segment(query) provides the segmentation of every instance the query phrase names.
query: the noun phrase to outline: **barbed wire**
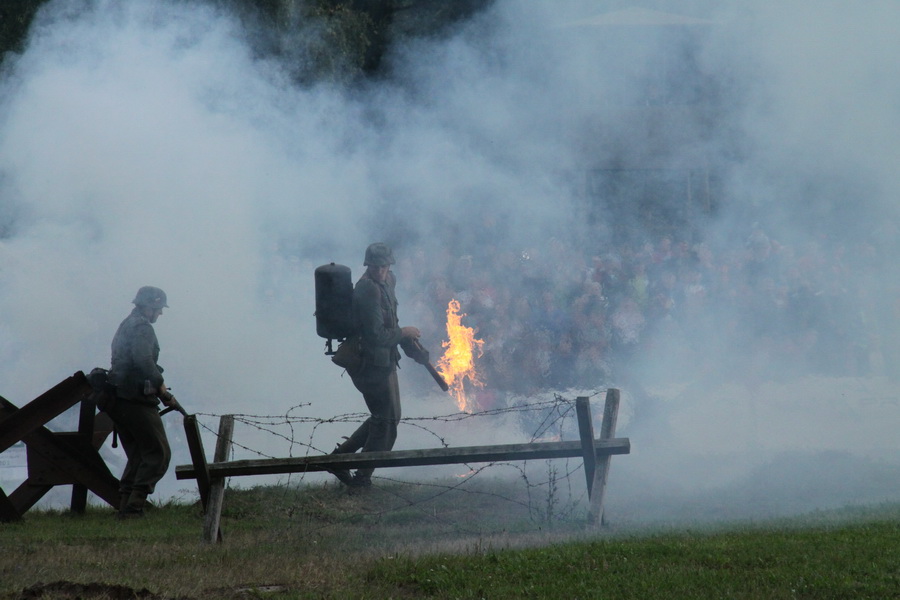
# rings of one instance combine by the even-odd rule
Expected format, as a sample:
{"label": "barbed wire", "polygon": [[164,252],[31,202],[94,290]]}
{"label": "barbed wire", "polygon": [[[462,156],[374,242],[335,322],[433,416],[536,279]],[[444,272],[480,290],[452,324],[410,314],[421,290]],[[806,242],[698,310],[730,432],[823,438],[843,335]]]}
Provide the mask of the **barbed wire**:
{"label": "barbed wire", "polygon": [[[456,482],[445,484],[430,482],[414,482],[378,475],[373,479],[396,484],[383,489],[400,502],[397,506],[373,509],[362,505],[357,513],[314,527],[314,531],[358,518],[360,512],[371,517],[380,517],[399,510],[426,504],[448,493],[460,493],[489,496],[527,510],[531,519],[542,523],[571,518],[577,507],[583,505],[587,492],[584,487],[580,493],[573,487],[572,476],[584,470],[581,461],[569,459],[546,459],[546,478],[537,478],[526,469],[527,460],[517,464],[503,461],[476,465],[462,464],[470,470]],[[531,402],[520,401],[508,406],[470,412],[460,412],[431,416],[403,417],[399,424],[417,429],[435,438],[442,448],[450,447],[444,436],[429,427],[427,423],[454,423],[471,419],[536,414],[538,419],[532,425],[529,443],[549,438],[562,440],[569,425],[575,422],[575,401],[555,392],[553,398]],[[290,407],[285,413],[277,415],[263,415],[244,413],[227,413],[239,424],[288,443],[288,456],[293,458],[296,448],[302,448],[307,456],[323,453],[314,443],[317,430],[326,425],[363,422],[371,416],[367,413],[355,412],[323,418],[294,413],[311,404],[305,403]],[[470,489],[473,482],[484,474],[500,467],[513,469],[525,486],[525,501],[493,492]],[[263,451],[238,442],[232,434],[232,460],[236,449],[269,459],[278,458]],[[424,515],[455,527],[459,533],[480,533],[457,523],[452,523],[424,510]],[[434,491],[421,497],[414,497],[403,492],[407,486]],[[292,478],[306,479],[306,472],[289,473],[284,488],[287,495]],[[297,425],[311,425],[307,441],[300,441]],[[224,414],[204,412],[195,416],[212,419],[221,418]],[[219,433],[198,419],[201,428],[217,438]],[[591,399],[609,390],[600,389],[586,395]],[[565,502],[561,499],[559,486],[563,486]]]}

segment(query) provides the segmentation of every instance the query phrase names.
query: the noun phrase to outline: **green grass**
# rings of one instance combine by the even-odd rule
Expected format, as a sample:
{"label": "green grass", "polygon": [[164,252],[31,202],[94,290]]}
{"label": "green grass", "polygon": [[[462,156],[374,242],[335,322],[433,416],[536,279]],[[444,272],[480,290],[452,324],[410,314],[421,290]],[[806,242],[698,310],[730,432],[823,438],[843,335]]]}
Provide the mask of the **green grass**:
{"label": "green grass", "polygon": [[388,590],[404,589],[421,598],[490,598],[494,599],[541,598],[724,598],[745,599],[812,598],[883,599],[900,597],[900,573],[898,565],[900,530],[896,522],[884,521],[838,528],[800,531],[758,529],[698,535],[683,533],[635,539],[599,540],[511,552],[499,551],[473,556],[435,556],[382,561],[369,575]]}
{"label": "green grass", "polygon": [[[106,584],[98,590],[42,587],[42,598],[117,598],[110,585],[152,592],[154,598],[491,598],[587,598],[880,599],[900,598],[900,504],[817,513],[796,519],[757,524],[680,525],[650,532],[631,526],[587,532],[581,518],[541,522],[509,486],[488,482],[462,491],[387,483],[366,496],[350,497],[334,486],[276,487],[228,491],[223,516],[224,544],[208,545],[201,543],[201,514],[196,506],[173,504],[152,510],[144,520],[117,522],[110,509],[93,508],[80,517],[57,512],[29,512],[23,522],[0,524],[0,599],[18,598],[23,588],[57,581]],[[278,585],[275,591],[261,591],[265,585]]]}

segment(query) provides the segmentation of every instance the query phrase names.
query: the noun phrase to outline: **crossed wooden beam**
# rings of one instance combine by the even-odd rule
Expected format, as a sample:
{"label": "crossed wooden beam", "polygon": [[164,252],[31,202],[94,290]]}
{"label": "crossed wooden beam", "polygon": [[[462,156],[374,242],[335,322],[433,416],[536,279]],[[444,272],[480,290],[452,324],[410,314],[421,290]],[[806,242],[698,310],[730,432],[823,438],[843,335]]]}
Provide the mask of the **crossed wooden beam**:
{"label": "crossed wooden beam", "polygon": [[[112,430],[112,422],[105,413],[95,414],[95,404],[88,398],[92,390],[83,372],[79,371],[21,408],[0,396],[0,454],[21,440],[27,448],[28,478],[8,495],[0,487],[0,520],[5,522],[17,520],[56,485],[73,485],[71,507],[74,512],[83,512],[86,506],[87,492],[91,491],[112,506],[118,506],[118,479],[114,477],[97,451]],[[81,406],[78,432],[54,432],[44,427],[47,423],[79,402]]]}

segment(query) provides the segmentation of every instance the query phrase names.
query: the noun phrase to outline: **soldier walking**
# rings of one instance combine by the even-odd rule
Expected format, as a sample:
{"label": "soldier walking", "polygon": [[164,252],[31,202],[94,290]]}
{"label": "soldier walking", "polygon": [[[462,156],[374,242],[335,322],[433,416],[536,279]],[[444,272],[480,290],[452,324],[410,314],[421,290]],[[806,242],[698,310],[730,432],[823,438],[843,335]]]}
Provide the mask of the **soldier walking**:
{"label": "soldier walking", "polygon": [[[359,332],[363,363],[360,369],[349,373],[354,385],[362,394],[371,416],[348,438],[335,449],[333,453],[352,453],[360,450],[364,452],[392,450],[397,436],[397,429],[401,416],[400,398],[397,374],[397,366],[400,356],[398,345],[403,340],[416,340],[421,334],[416,327],[400,327],[397,312],[397,300],[395,294],[396,279],[389,267],[395,263],[391,247],[379,242],[369,245],[365,253],[364,264],[367,268],[354,287],[352,309],[355,330]],[[332,471],[340,481],[354,489],[370,487],[373,469],[358,469],[352,477],[348,470]]]}
{"label": "soldier walking", "polygon": [[146,286],[139,289],[133,302],[135,307],[119,326],[111,345],[111,367],[109,373],[109,383],[115,387],[115,397],[106,411],[114,422],[127,457],[127,462],[120,481],[120,504],[118,517],[127,518],[143,516],[147,496],[153,493],[156,485],[166,472],[171,458],[171,452],[158,407],[161,400],[167,407],[175,402],[165,385],[161,367],[157,364],[160,348],[153,326],[167,305],[166,294],[158,287]]}

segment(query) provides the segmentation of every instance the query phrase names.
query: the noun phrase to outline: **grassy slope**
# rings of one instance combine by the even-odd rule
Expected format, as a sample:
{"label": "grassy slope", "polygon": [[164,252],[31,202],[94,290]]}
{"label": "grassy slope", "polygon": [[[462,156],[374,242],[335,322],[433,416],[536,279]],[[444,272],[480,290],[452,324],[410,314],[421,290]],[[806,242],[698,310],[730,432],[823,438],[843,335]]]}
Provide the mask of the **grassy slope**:
{"label": "grassy slope", "polygon": [[364,497],[350,497],[331,486],[296,489],[272,488],[229,492],[224,516],[225,544],[210,547],[200,543],[201,520],[196,506],[174,505],[155,510],[142,521],[118,522],[106,509],[94,509],[81,518],[52,513],[29,513],[23,522],[0,525],[0,598],[14,598],[27,586],[59,580],[119,584],[138,590],[145,588],[161,597],[228,598],[239,588],[277,583],[288,590],[264,595],[279,598],[483,598],[900,598],[900,504],[819,514],[798,520],[750,526],[680,526],[661,532],[607,530],[598,535],[585,534],[580,520],[539,522],[525,504],[512,501],[506,489],[434,494],[427,489],[388,485]]}

